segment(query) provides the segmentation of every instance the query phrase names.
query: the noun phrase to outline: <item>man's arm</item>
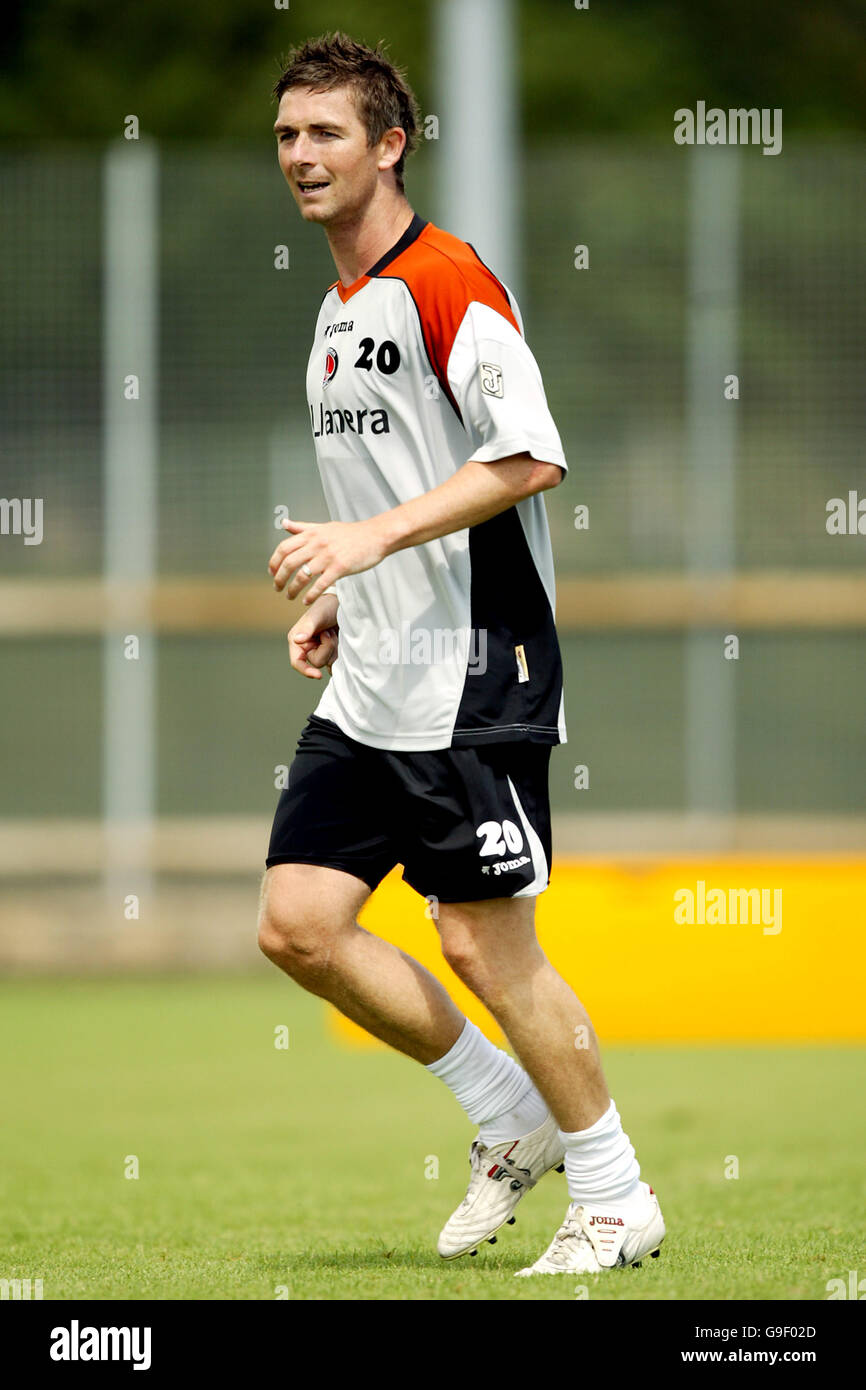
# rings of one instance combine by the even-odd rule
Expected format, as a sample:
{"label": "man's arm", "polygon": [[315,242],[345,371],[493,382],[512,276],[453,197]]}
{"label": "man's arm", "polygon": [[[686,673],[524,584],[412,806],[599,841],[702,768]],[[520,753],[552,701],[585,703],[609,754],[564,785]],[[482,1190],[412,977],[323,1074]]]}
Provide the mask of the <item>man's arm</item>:
{"label": "man's arm", "polygon": [[[282,524],[294,534],[279,544],[268,562],[276,590],[286,589],[287,597],[294,598],[309,584],[303,601],[309,605],[338,578],[368,570],[392,553],[430,541],[490,519],[529,496],[557,485],[564,475],[559,466],[535,460],[527,451],[487,463],[471,459],[450,478],[421,496],[364,521],[316,523],[288,520]],[[314,581],[299,568],[308,563]]]}
{"label": "man's arm", "polygon": [[558,485],[564,475],[558,465],[541,462],[524,452],[488,463],[471,459],[450,478],[427,493],[400,505],[374,519],[381,524],[388,554],[432,540],[488,520],[528,496]]}

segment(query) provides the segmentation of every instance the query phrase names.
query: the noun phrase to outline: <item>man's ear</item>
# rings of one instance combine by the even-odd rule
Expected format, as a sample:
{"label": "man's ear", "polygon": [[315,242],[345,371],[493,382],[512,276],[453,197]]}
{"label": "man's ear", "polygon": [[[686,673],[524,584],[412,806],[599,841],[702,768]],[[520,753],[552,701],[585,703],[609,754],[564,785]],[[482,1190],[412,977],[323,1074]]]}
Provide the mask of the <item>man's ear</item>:
{"label": "man's ear", "polygon": [[378,163],[379,169],[383,171],[394,167],[398,162],[407,142],[406,132],[400,127],[394,127],[385,132],[380,143],[380,157]]}

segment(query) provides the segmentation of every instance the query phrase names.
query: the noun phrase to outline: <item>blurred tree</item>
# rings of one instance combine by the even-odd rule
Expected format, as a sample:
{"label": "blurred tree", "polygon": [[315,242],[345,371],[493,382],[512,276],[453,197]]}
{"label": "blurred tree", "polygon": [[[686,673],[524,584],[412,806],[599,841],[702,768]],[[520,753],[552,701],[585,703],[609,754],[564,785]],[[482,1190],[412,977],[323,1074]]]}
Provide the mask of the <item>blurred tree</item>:
{"label": "blurred tree", "polygon": [[[290,0],[290,9],[278,9],[271,0],[149,0],[14,0],[3,9],[0,131],[7,138],[64,139],[118,135],[125,114],[138,114],[143,129],[162,137],[258,138],[269,131],[269,92],[286,48],[303,38],[338,26],[368,43],[385,37],[393,59],[406,66],[424,111],[431,110],[436,88],[430,68],[432,0],[410,5],[396,0]],[[840,133],[866,130],[866,3],[862,0],[767,0],[695,5],[692,0],[622,0],[577,11],[570,0],[519,0],[521,108],[525,130],[533,135],[592,134],[627,131],[670,138],[674,109],[703,98],[709,105],[783,107],[786,132]]]}
{"label": "blurred tree", "polygon": [[863,0],[759,0],[729,0],[695,4],[693,0],[618,0],[578,11],[566,0],[525,0],[521,7],[521,69],[526,127],[532,131],[590,133],[631,131],[670,137],[674,110],[702,99],[711,107],[782,107],[786,131],[840,132],[866,131],[866,5]]}

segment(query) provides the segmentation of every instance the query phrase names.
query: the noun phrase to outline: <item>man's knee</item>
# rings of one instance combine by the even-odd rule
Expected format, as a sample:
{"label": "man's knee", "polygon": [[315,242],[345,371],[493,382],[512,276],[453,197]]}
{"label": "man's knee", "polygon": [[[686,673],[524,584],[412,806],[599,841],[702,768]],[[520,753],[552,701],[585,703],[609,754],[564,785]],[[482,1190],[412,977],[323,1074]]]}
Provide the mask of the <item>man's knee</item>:
{"label": "man's knee", "polygon": [[334,900],[334,895],[309,872],[309,866],[290,865],[268,870],[263,881],[258,914],[258,946],[265,956],[306,987],[313,988],[328,974],[336,938],[348,925],[354,925],[353,903]]}
{"label": "man's knee", "polygon": [[264,955],[300,982],[322,977],[327,969],[331,946],[330,938],[317,921],[301,914],[288,916],[264,910],[258,918],[258,945]]}
{"label": "man's knee", "polygon": [[515,978],[523,976],[543,958],[535,936],[531,906],[509,904],[503,909],[460,908],[441,915],[438,923],[443,957],[460,980],[490,1008],[507,998]]}
{"label": "man's knee", "polygon": [[478,997],[482,998],[489,994],[492,987],[494,974],[482,948],[471,932],[460,928],[452,928],[445,930],[440,928],[441,946],[444,959],[457,976]]}

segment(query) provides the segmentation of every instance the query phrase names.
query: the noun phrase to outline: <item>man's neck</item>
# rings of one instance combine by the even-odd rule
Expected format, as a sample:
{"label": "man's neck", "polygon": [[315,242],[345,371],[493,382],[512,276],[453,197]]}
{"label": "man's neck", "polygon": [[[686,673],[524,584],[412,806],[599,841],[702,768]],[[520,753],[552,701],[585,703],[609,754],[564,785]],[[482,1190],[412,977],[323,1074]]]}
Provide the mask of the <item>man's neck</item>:
{"label": "man's neck", "polygon": [[413,220],[414,212],[406,198],[401,195],[381,208],[371,204],[353,221],[325,228],[333,259],[343,286],[348,287],[367,272],[400,238]]}

